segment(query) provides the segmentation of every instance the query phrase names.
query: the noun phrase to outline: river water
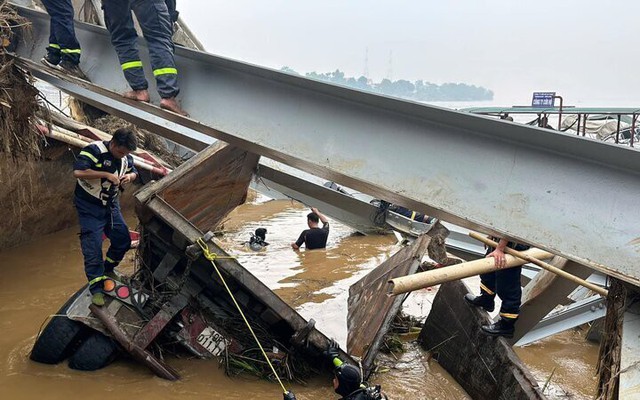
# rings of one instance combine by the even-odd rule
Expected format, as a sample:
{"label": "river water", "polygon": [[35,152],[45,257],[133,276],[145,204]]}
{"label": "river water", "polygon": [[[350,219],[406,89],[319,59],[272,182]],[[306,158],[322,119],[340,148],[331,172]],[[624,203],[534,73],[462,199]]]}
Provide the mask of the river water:
{"label": "river water", "polygon": [[[0,252],[0,361],[0,385],[3,399],[78,399],[127,396],[138,399],[280,399],[281,395],[278,385],[245,377],[228,378],[214,360],[169,359],[168,363],[180,372],[182,381],[169,382],[155,377],[143,367],[130,360],[121,358],[105,369],[95,372],[72,371],[64,363],[54,366],[33,363],[27,358],[40,326],[73,293],[84,283],[77,228],[71,228],[19,247]],[[315,318],[318,328],[344,345],[346,338],[346,308],[348,287],[378,265],[397,250],[394,236],[360,236],[344,225],[333,221],[327,250],[293,251],[289,246],[305,227],[308,210],[298,203],[287,201],[266,201],[261,197],[257,202],[241,206],[230,215],[224,226],[226,234],[221,240],[229,252],[237,256],[240,262],[306,318]],[[594,392],[594,368],[597,358],[598,346],[584,340],[584,332],[570,331],[516,350],[542,385],[551,376],[546,394],[551,398],[590,399]],[[468,399],[467,395],[443,369],[416,345],[409,343],[407,349],[387,372],[376,375],[372,381],[381,384],[384,391],[393,399]],[[304,386],[294,384],[292,389],[300,399],[337,399],[328,380],[317,379]],[[420,291],[410,296],[406,303],[407,310],[414,314],[425,316],[438,289]],[[242,244],[257,227],[267,227],[268,252],[252,253]],[[120,268],[126,272],[132,268],[132,251]],[[131,215],[126,219],[135,227],[135,217]],[[470,280],[469,285],[477,288],[477,281]]]}

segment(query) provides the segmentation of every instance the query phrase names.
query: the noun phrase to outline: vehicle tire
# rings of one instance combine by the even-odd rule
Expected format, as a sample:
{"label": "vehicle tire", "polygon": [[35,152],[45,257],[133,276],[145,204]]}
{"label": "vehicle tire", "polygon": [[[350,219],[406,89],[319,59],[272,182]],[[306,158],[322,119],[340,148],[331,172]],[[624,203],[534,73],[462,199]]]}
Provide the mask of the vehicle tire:
{"label": "vehicle tire", "polygon": [[69,359],[69,367],[76,370],[87,371],[94,371],[105,367],[113,361],[117,356],[119,352],[119,348],[114,340],[95,330],[77,349]]}
{"label": "vehicle tire", "polygon": [[60,315],[66,315],[67,311],[71,305],[80,295],[85,290],[84,286],[69,299],[49,322],[38,337],[29,356],[31,360],[42,363],[49,364],[56,364],[67,358],[78,346],[91,330],[83,324]]}

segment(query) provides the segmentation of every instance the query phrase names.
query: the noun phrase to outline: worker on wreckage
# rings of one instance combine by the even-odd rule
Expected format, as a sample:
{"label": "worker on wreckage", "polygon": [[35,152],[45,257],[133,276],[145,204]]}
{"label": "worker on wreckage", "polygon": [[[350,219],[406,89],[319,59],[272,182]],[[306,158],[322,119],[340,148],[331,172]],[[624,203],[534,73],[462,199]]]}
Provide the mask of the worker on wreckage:
{"label": "worker on wreckage", "polygon": [[[340,400],[385,400],[389,398],[381,391],[379,385],[371,387],[367,386],[362,380],[359,368],[343,362],[339,357],[339,348],[336,342],[332,340],[327,348],[324,352],[324,355],[334,368],[334,374],[333,383],[334,391],[341,396]],[[283,394],[284,400],[296,400],[295,394],[290,391]]]}
{"label": "worker on wreckage", "polygon": [[[138,175],[130,152],[137,148],[137,140],[134,132],[128,129],[121,128],[115,131],[111,140],[93,142],[81,150],[73,166],[73,174],[77,181],[74,194],[74,204],[77,210],[81,229],[80,238],[85,270],[92,296],[92,303],[98,306],[104,305],[103,282],[109,275],[113,275],[114,268],[120,263],[131,244],[128,228],[123,218],[119,203],[118,195],[123,185],[134,181]],[[102,249],[103,234],[109,238],[110,246],[103,261]]]}

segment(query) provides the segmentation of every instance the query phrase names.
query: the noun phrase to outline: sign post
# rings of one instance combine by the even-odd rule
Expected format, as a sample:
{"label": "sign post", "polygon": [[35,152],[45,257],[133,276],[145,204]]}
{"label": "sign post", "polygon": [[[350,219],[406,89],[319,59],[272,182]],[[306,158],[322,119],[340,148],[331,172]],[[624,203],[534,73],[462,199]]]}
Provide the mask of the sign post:
{"label": "sign post", "polygon": [[533,94],[531,106],[536,108],[545,107],[554,107],[554,104],[556,96],[556,92],[534,92]]}

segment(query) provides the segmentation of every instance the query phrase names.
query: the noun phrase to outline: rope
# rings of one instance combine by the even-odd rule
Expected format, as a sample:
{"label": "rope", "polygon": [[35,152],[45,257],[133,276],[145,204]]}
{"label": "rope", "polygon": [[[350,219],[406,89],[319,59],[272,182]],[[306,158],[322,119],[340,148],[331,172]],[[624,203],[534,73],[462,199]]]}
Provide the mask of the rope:
{"label": "rope", "polygon": [[210,261],[216,272],[239,312],[257,344],[269,366],[281,387],[284,393],[288,392],[277,373],[255,333],[236,300],[215,262],[216,259],[235,259],[235,257],[229,256],[218,256],[215,252],[211,252],[202,238],[198,238],[196,242],[201,248],[206,259]]}

